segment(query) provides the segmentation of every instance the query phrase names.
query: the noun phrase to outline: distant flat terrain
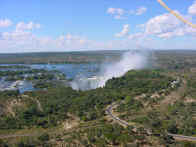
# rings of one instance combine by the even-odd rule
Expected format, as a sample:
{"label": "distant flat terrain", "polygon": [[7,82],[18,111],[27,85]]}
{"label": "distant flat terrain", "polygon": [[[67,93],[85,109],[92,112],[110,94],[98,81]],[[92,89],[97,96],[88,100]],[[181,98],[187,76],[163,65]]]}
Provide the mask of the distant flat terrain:
{"label": "distant flat terrain", "polygon": [[[119,50],[105,50],[101,51],[94,51],[72,52],[51,52],[29,53],[22,53],[4,54],[0,54],[0,64],[49,64],[47,63],[54,64],[61,64],[72,63],[76,64],[85,63],[97,63],[110,62],[119,61],[123,53],[127,52],[128,50],[121,51]],[[144,50],[139,52],[144,52],[148,57],[149,62],[149,66],[173,69],[174,68],[178,69],[181,68],[181,69],[189,66],[190,67],[196,66],[196,51],[192,50],[149,50],[147,51]],[[133,52],[137,52],[139,51],[133,50]]]}
{"label": "distant flat terrain", "polygon": [[106,61],[118,60],[120,57],[125,51],[86,51],[84,52],[50,52],[30,53],[22,53],[4,54],[0,54],[0,64],[38,64],[43,63],[41,64],[50,63],[88,63],[90,62],[97,63],[101,62]]}

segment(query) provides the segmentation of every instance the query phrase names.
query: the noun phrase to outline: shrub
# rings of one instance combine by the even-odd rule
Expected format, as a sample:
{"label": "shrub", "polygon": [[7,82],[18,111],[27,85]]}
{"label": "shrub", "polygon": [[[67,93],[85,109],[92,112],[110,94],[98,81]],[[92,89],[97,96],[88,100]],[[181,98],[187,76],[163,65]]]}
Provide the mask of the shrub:
{"label": "shrub", "polygon": [[48,133],[45,133],[43,134],[37,138],[41,141],[48,141],[49,140],[49,136]]}

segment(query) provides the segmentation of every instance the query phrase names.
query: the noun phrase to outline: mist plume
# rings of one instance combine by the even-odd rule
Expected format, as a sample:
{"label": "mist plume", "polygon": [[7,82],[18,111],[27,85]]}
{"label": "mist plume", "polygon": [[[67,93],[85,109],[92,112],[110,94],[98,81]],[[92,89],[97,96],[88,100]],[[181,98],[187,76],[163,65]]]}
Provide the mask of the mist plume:
{"label": "mist plume", "polygon": [[94,89],[100,87],[104,87],[106,83],[108,80],[113,78],[114,77],[120,77],[130,70],[135,69],[139,69],[144,68],[147,64],[147,59],[148,55],[146,52],[138,51],[128,51],[123,54],[118,62],[108,64],[103,64],[99,73],[93,78],[89,78],[83,77],[77,78],[73,81],[71,83],[72,88],[78,90],[83,90]]}

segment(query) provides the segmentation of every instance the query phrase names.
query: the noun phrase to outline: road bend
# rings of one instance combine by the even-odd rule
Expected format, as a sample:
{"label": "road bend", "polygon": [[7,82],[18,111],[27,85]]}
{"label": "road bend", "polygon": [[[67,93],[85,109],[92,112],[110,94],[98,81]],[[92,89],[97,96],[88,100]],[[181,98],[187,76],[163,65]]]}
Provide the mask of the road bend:
{"label": "road bend", "polygon": [[[109,106],[108,107],[105,112],[106,112],[106,114],[110,116],[113,120],[117,121],[119,124],[127,126],[129,125],[129,123],[123,120],[122,120],[118,117],[114,115],[113,114],[112,112],[114,107],[118,105],[115,103],[114,103]],[[181,135],[177,134],[168,133],[168,135],[173,137],[174,139],[178,140],[193,141],[195,142],[196,141],[196,137],[188,136]]]}

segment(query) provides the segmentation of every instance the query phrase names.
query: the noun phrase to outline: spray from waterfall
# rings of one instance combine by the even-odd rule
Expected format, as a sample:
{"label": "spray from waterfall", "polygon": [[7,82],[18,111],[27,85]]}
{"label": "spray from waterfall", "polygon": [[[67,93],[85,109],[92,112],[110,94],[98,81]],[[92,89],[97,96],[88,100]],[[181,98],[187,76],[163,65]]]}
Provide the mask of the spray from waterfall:
{"label": "spray from waterfall", "polygon": [[148,55],[146,52],[138,51],[130,51],[126,52],[122,55],[120,60],[118,62],[109,64],[103,64],[99,73],[94,77],[89,78],[83,77],[76,78],[75,80],[71,82],[71,85],[73,89],[80,90],[78,89],[83,90],[94,89],[100,87],[104,87],[106,83],[108,80],[113,78],[114,77],[118,77],[122,76],[127,72],[130,70],[136,69],[140,69],[144,68],[147,64],[147,59]]}

